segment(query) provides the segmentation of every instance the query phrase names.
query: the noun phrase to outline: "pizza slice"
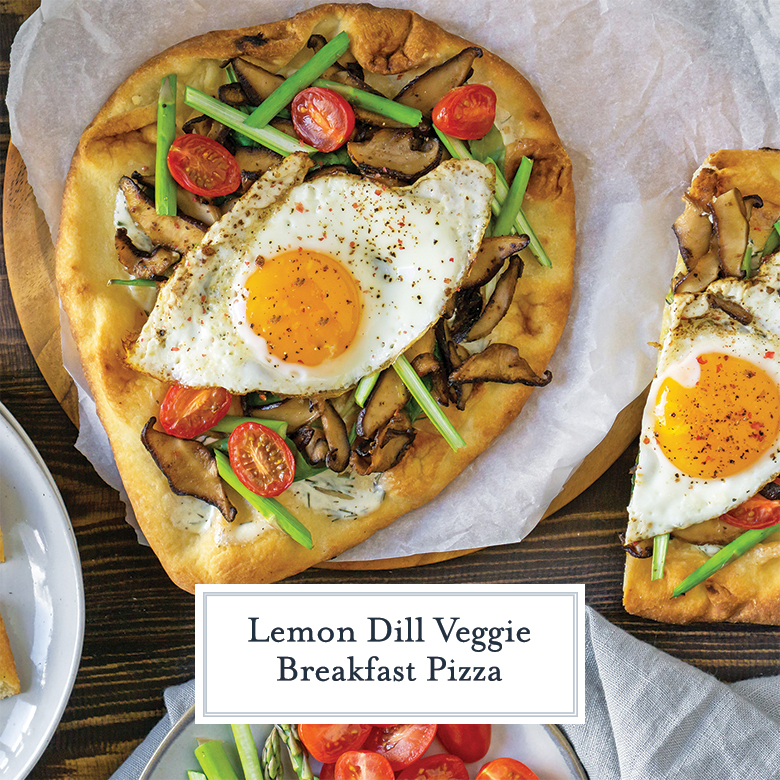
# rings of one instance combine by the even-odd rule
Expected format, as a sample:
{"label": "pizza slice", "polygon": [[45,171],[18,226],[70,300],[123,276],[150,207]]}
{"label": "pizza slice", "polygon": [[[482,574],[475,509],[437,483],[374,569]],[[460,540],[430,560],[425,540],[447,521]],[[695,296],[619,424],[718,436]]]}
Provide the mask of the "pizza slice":
{"label": "pizza slice", "polygon": [[644,414],[625,539],[627,554],[623,603],[629,613],[667,622],[717,621],[780,624],[780,324],[780,256],[777,223],[780,212],[780,150],[722,150],[707,157],[683,198],[685,209],[673,226],[679,242],[679,255],[663,319],[657,371],[650,389]]}

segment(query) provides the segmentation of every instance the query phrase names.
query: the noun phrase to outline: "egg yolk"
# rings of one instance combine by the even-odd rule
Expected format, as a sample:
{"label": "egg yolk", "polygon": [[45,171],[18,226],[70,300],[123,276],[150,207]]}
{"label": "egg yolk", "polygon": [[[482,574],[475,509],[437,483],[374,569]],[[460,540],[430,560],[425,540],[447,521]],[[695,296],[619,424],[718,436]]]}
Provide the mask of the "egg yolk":
{"label": "egg yolk", "polygon": [[725,354],[710,353],[697,356],[698,378],[693,386],[685,386],[669,376],[662,382],[656,398],[655,417],[655,436],[666,457],[683,473],[692,477],[707,479],[726,477],[746,469],[774,444],[780,427],[780,391],[775,381],[763,370],[743,359]]}
{"label": "egg yolk", "polygon": [[282,361],[312,367],[338,357],[348,349],[356,334],[362,310],[360,291],[352,274],[335,258],[315,251],[296,249],[279,254],[269,259],[257,258],[258,268],[245,281],[247,322],[255,334],[266,340],[268,349],[273,356]]}

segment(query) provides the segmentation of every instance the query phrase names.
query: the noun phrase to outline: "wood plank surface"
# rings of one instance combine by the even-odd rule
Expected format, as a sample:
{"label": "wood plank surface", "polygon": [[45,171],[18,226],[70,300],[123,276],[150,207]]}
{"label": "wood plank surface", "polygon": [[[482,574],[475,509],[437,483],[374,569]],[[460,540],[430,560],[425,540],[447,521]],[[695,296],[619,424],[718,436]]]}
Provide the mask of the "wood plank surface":
{"label": "wood plank surface", "polygon": [[[70,778],[104,780],[114,771],[164,714],[163,689],[194,676],[194,600],[171,584],[151,551],[137,543],[116,493],[105,485],[73,446],[78,432],[40,371],[33,353],[56,345],[34,344],[32,352],[14,307],[3,253],[0,257],[0,399],[19,420],[43,456],[60,489],[74,525],[83,566],[87,611],[83,656],[75,687],[58,730],[30,777],[39,780]],[[617,535],[625,527],[630,471],[636,456],[635,440],[592,486],[542,523],[520,544],[492,548],[428,566],[377,571],[341,571],[311,570],[290,579],[297,583],[585,583],[587,602],[611,621],[641,639],[727,681],[777,673],[780,666],[780,629],[771,627],[721,626],[665,626],[626,615],[620,604],[623,558]],[[0,4],[1,88],[6,88],[10,42],[22,19],[36,7],[36,2],[4,2]],[[0,114],[0,165],[4,166],[9,139],[7,110],[4,105]],[[42,226],[32,219],[29,229],[38,235]]]}

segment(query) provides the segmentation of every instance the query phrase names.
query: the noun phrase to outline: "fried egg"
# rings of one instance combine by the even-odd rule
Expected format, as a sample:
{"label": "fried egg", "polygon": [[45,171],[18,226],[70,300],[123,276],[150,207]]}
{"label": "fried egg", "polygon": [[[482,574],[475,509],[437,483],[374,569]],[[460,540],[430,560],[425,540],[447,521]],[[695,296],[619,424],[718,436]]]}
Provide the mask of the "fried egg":
{"label": "fried egg", "polygon": [[[656,376],[651,386],[643,418],[638,461],[630,504],[627,542],[634,542],[720,516],[747,500],[780,474],[780,261],[776,254],[766,260],[755,277],[748,279],[727,278],[712,282],[704,293],[675,296],[672,306],[670,328],[662,344]],[[739,320],[722,309],[724,302],[737,304]]]}
{"label": "fried egg", "polygon": [[129,347],[127,360],[133,368],[159,378],[191,386],[221,386],[240,394],[260,389],[282,395],[334,394],[355,385],[361,378],[390,364],[436,322],[474,260],[490,217],[493,188],[492,170],[472,160],[447,160],[410,187],[389,188],[346,173],[303,179],[312,162],[302,153],[292,155],[262,177],[208,232],[200,246],[186,255],[162,290],[137,340]]}

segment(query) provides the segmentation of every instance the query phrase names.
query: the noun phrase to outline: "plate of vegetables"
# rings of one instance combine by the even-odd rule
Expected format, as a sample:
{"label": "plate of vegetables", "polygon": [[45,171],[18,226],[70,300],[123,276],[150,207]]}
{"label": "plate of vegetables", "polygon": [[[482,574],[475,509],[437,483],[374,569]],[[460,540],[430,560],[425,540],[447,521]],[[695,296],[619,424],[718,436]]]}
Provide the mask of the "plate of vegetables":
{"label": "plate of vegetables", "polygon": [[312,725],[273,724],[259,725],[197,725],[194,707],[185,714],[164,739],[141,775],[140,780],[322,780],[501,780],[587,780],[587,775],[569,742],[558,727],[550,725],[385,724],[380,725],[340,724]]}

